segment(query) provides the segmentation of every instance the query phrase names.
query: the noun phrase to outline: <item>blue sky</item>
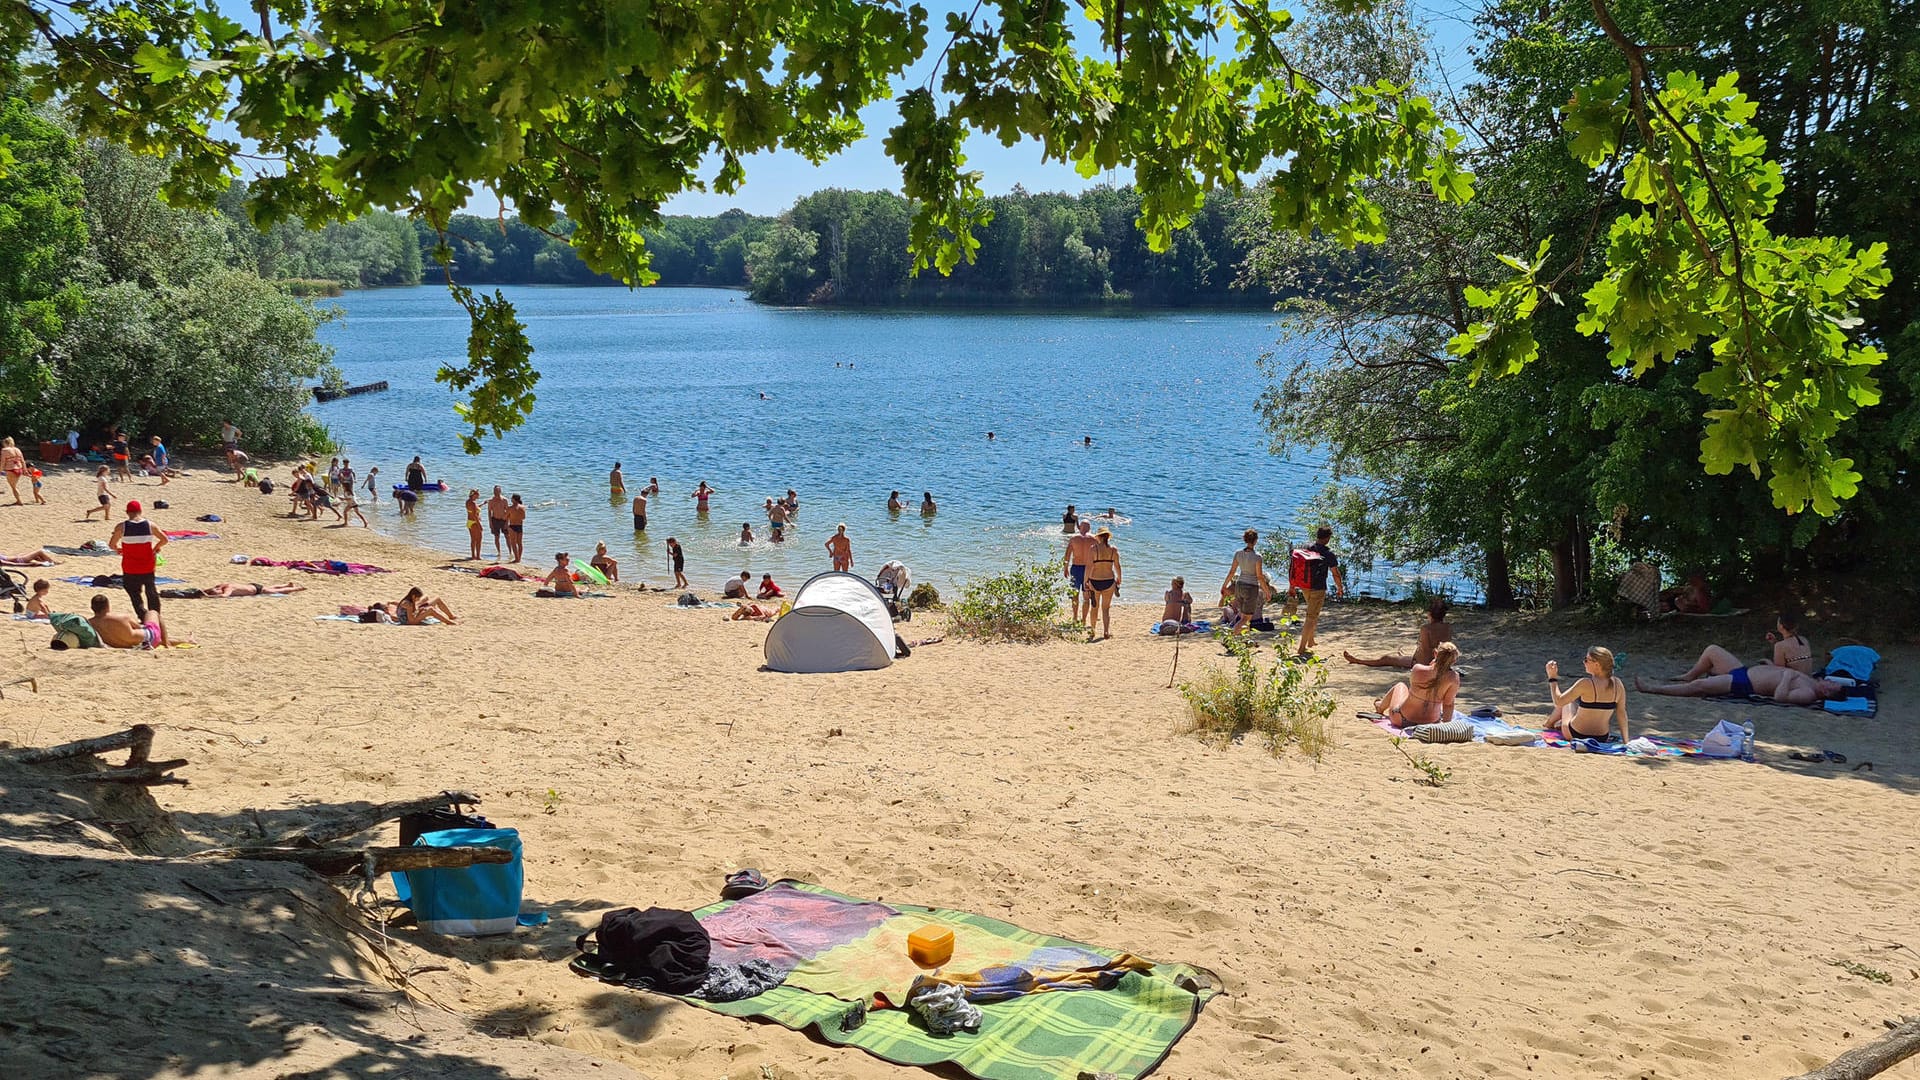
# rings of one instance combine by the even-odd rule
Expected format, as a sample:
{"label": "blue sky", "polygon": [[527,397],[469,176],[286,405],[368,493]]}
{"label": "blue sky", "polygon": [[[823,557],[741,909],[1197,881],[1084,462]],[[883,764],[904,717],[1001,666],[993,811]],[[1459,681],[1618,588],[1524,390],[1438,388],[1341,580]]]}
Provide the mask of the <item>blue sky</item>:
{"label": "blue sky", "polygon": [[[672,199],[665,210],[672,214],[711,215],[735,207],[757,214],[776,215],[804,195],[830,186],[863,190],[899,190],[899,168],[886,156],[882,142],[896,112],[892,101],[882,101],[862,112],[867,135],[841,154],[816,167],[794,152],[775,152],[747,158],[745,184],[731,195],[692,191]],[[997,139],[976,136],[967,143],[968,166],[982,172],[988,194],[1001,194],[1018,185],[1030,191],[1079,191],[1099,182],[1126,182],[1131,177],[1123,172],[1082,179],[1069,163],[1043,161],[1037,144],[1024,143],[1004,148]],[[1413,0],[1414,8],[1430,26],[1439,69],[1457,79],[1470,69],[1471,18],[1479,5],[1473,0]],[[929,44],[926,57],[898,83],[899,90],[924,83],[944,40],[943,31],[947,11],[973,9],[970,3],[922,0],[928,10]],[[249,0],[218,0],[227,16],[252,26],[258,19]],[[470,211],[491,217],[499,208],[489,195],[481,194],[467,207]],[[1077,13],[1079,40],[1089,45],[1096,40],[1094,25]]]}
{"label": "blue sky", "polygon": [[[842,154],[817,167],[797,154],[782,152],[757,155],[746,160],[747,180],[737,192],[727,196],[706,192],[685,193],[668,202],[667,213],[712,216],[735,206],[755,214],[774,215],[786,209],[799,197],[827,187],[867,190],[899,190],[899,167],[888,158],[881,143],[896,114],[892,102],[880,102],[862,112],[868,135]],[[1125,172],[1082,179],[1070,163],[1044,161],[1037,144],[1023,143],[1004,148],[997,138],[974,136],[966,145],[967,165],[984,173],[983,185],[989,194],[1002,194],[1018,185],[1030,191],[1079,191],[1098,183],[1131,179]],[[1457,80],[1470,69],[1471,18],[1478,7],[1467,0],[1415,0],[1414,7],[1433,32],[1437,66]],[[972,5],[934,2],[929,2],[929,54],[901,85],[910,87],[923,82],[941,43],[946,10],[970,10]],[[1092,23],[1077,15],[1086,32],[1077,35],[1084,44],[1095,40]]]}

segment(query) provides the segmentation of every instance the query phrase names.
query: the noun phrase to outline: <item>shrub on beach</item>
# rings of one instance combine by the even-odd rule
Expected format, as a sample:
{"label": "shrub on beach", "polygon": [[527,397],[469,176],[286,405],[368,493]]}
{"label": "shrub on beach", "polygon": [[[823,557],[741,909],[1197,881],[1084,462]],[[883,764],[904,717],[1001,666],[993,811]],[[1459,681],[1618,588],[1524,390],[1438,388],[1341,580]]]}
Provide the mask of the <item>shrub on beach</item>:
{"label": "shrub on beach", "polygon": [[[1181,691],[1189,706],[1190,726],[1186,729],[1208,742],[1224,746],[1248,731],[1258,732],[1269,752],[1277,756],[1290,745],[1318,762],[1330,747],[1327,723],[1336,708],[1334,698],[1325,689],[1326,669],[1319,658],[1300,660],[1277,659],[1264,672],[1255,658],[1253,647],[1247,641],[1223,631],[1215,635],[1235,661],[1230,668],[1211,667],[1200,679],[1182,684]],[[1281,635],[1275,643],[1277,654],[1283,658],[1293,654],[1292,636]]]}
{"label": "shrub on beach", "polygon": [[913,588],[908,599],[909,605],[916,610],[931,610],[941,606],[941,600],[940,595],[935,587],[929,583],[922,582]]}
{"label": "shrub on beach", "polygon": [[1022,556],[1011,571],[963,583],[950,609],[951,627],[958,634],[983,640],[1037,642],[1058,636],[1064,628],[1060,620],[1060,608],[1068,593],[1055,565],[1038,563]]}

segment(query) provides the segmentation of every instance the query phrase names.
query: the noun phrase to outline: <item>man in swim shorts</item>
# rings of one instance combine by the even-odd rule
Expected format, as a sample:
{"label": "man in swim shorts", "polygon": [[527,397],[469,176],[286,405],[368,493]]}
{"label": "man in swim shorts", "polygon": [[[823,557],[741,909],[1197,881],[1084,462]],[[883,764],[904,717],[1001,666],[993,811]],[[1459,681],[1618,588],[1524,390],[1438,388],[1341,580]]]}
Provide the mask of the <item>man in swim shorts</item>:
{"label": "man in swim shorts", "polygon": [[106,594],[95,594],[91,602],[92,615],[87,621],[99,636],[103,644],[112,648],[150,650],[168,645],[165,628],[157,609],[149,611],[144,620],[121,614],[110,612],[110,603]]}
{"label": "man in swim shorts", "polygon": [[1063,576],[1068,577],[1074,590],[1072,620],[1076,624],[1084,624],[1086,616],[1091,614],[1092,600],[1086,589],[1086,570],[1094,545],[1090,522],[1077,520],[1077,533],[1068,540],[1063,561]]}
{"label": "man in swim shorts", "polygon": [[1709,645],[1696,663],[1681,680],[1651,684],[1636,676],[1635,686],[1640,692],[1666,696],[1699,697],[1765,697],[1784,704],[1811,706],[1825,700],[1847,697],[1848,689],[1845,684],[1826,679],[1817,679],[1793,669],[1766,664],[1746,666],[1728,651],[1718,645]]}
{"label": "man in swim shorts", "polygon": [[783,543],[785,538],[785,530],[793,512],[785,503],[768,499],[764,510],[769,520],[772,542]]}
{"label": "man in swim shorts", "polygon": [[647,519],[648,497],[644,490],[633,498],[631,506],[633,518],[633,527],[635,532],[644,532],[647,526]]}
{"label": "man in swim shorts", "polygon": [[502,558],[502,537],[507,527],[509,503],[502,493],[502,488],[496,485],[491,496],[486,504],[490,530],[496,550],[496,563]]}

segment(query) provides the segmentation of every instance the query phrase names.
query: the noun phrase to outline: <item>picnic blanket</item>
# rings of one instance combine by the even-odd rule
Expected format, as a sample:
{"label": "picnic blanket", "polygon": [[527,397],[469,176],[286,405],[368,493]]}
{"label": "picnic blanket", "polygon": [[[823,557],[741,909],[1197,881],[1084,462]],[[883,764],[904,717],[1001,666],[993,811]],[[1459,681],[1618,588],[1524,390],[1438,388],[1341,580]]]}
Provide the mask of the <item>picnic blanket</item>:
{"label": "picnic blanket", "polygon": [[[1669,757],[1700,756],[1700,741],[1648,735],[1637,736],[1629,743],[1589,738],[1569,739],[1555,731],[1541,731],[1531,743],[1502,743],[1520,747],[1572,749],[1580,752],[1633,757]],[[1495,717],[1478,716],[1456,711],[1450,722],[1470,724],[1474,729],[1473,742],[1486,742],[1489,735],[1528,731]],[[1410,737],[1410,729],[1395,728],[1383,717],[1368,715],[1368,721],[1390,734]]]}
{"label": "picnic blanket", "polygon": [[307,560],[283,561],[256,557],[248,560],[249,565],[279,567],[311,573],[334,575],[359,575],[392,572],[386,569],[366,564],[351,563],[337,560]]}
{"label": "picnic blanket", "polygon": [[[104,574],[64,577],[57,579],[63,582],[101,588],[118,587],[125,583],[121,574]],[[162,576],[156,576],[153,580],[156,585],[173,585],[184,584],[186,580]]]}
{"label": "picnic blanket", "polygon": [[[1129,954],[1027,931],[995,918],[949,909],[866,901],[807,884],[783,880],[743,900],[722,902],[693,912],[711,936],[713,965],[759,960],[787,973],[781,985],[733,1003],[687,997],[688,1003],[727,1015],[771,1021],[908,1066],[952,1065],[982,1080],[1043,1080],[1105,1073],[1131,1080],[1153,1070],[1197,1019],[1201,1007],[1217,993],[1217,977],[1203,968],[1145,961]],[[918,979],[930,977],[906,956],[905,936],[933,922],[955,934],[954,959],[935,980],[962,988],[979,1006],[984,1018],[978,1031],[939,1037],[930,1033],[911,1010],[898,1007]],[[840,1027],[856,1001],[873,1005],[862,1024],[847,1032]],[[594,958],[582,956],[572,966],[580,974],[601,977]]]}

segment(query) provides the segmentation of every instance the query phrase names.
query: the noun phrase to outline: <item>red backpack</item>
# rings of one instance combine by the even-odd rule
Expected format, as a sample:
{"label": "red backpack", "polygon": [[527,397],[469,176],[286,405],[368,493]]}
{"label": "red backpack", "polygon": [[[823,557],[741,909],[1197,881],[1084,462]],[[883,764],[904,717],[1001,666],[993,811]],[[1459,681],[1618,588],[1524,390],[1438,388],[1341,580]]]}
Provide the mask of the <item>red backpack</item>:
{"label": "red backpack", "polygon": [[1315,562],[1321,559],[1319,553],[1303,549],[1296,548],[1291,551],[1289,563],[1289,589],[1305,591],[1311,589],[1311,579],[1309,569],[1310,562]]}

